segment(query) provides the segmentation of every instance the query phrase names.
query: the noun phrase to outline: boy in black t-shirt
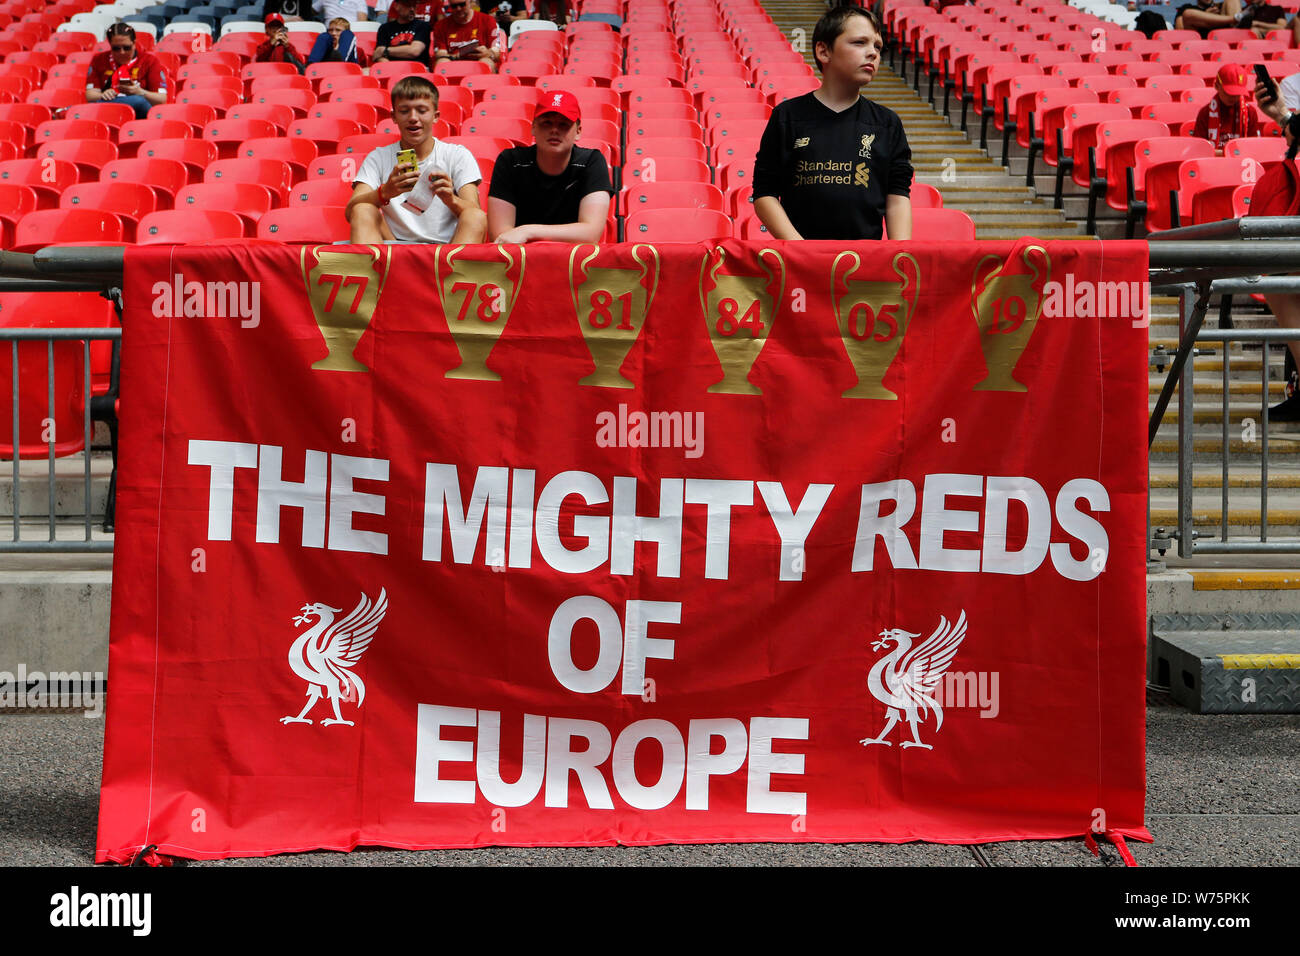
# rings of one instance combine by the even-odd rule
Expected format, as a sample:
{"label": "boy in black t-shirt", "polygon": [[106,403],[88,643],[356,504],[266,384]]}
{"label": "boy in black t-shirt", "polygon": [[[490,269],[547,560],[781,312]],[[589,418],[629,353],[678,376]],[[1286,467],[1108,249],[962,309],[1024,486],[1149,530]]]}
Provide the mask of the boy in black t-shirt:
{"label": "boy in black t-shirt", "polygon": [[540,94],[533,122],[534,146],[504,149],[495,162],[488,200],[488,234],[491,242],[520,243],[542,240],[570,242],[598,242],[605,230],[612,188],[605,158],[599,151],[575,146],[581,128],[579,103],[572,93],[554,90]]}
{"label": "boy in black t-shirt", "polygon": [[417,61],[429,66],[429,49],[431,45],[431,28],[429,22],[415,17],[415,6],[413,0],[392,0],[389,9],[389,18],[377,31],[375,53],[372,62],[377,63],[388,60],[399,61]]}
{"label": "boy in black t-shirt", "polygon": [[910,192],[912,177],[911,154],[901,122],[894,112],[859,95],[860,88],[869,84],[880,62],[881,42],[877,19],[860,7],[837,7],[823,16],[814,29],[814,54],[823,77],[820,90],[780,103],[774,110],[761,141],[754,168],[753,187],[755,213],[776,239],[880,239],[884,222],[891,239],[911,239],[912,227]]}

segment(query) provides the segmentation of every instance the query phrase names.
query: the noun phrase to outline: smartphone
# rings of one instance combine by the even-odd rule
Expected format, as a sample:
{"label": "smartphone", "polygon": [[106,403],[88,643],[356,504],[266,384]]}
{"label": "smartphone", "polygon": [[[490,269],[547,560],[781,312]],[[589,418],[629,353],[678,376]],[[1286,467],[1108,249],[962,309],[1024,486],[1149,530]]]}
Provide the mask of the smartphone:
{"label": "smartphone", "polygon": [[1260,101],[1266,103],[1272,102],[1277,99],[1278,93],[1278,86],[1269,73],[1265,65],[1257,62],[1254,66],[1255,73],[1259,82],[1263,84],[1267,91],[1267,95]]}
{"label": "smartphone", "polygon": [[414,149],[400,149],[397,154],[397,161],[399,165],[409,166],[413,168],[418,168],[418,158]]}

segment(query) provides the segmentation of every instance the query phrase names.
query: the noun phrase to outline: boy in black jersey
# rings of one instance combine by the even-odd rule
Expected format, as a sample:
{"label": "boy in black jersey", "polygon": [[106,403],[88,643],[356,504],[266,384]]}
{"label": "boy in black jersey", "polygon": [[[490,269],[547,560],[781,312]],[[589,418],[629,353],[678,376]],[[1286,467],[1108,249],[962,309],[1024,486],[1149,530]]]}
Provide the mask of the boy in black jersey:
{"label": "boy in black jersey", "polygon": [[822,74],[821,89],[781,103],[774,110],[761,141],[754,168],[753,189],[755,212],[776,239],[882,239],[882,222],[887,226],[890,239],[911,239],[912,226],[910,191],[912,177],[911,154],[900,119],[894,112],[859,95],[860,88],[869,84],[880,62],[881,41],[878,20],[860,7],[836,7],[821,18],[813,31],[814,55]]}
{"label": "boy in black jersey", "polygon": [[533,146],[508,148],[499,155],[495,163],[489,193],[487,213],[489,240],[504,243],[525,243],[533,241],[598,242],[605,230],[612,188],[605,158],[598,150],[575,146],[581,130],[579,100],[568,91],[553,90],[540,93],[532,126],[535,142]]}

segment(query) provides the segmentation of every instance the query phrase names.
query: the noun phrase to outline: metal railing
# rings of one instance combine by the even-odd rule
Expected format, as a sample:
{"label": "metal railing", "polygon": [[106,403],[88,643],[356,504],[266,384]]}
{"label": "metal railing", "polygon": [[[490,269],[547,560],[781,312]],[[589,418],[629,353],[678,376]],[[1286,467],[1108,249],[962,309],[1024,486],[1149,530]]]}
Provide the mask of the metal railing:
{"label": "metal railing", "polygon": [[[11,448],[11,539],[0,539],[0,553],[27,552],[63,553],[112,552],[113,540],[93,537],[92,478],[91,452],[94,421],[108,423],[113,464],[103,522],[103,531],[112,531],[116,482],[117,440],[116,404],[121,328],[0,328],[0,361],[10,361],[12,374]],[[20,443],[20,342],[46,342],[46,419],[56,421],[55,347],[57,342],[82,341],[80,382],[85,394],[82,421],[84,449],[82,528],[81,537],[69,537],[70,523],[58,521],[55,435],[50,436],[47,453],[46,526],[44,537],[24,536],[22,505],[22,459],[17,450]],[[121,319],[122,248],[68,247],[46,249],[31,255],[0,251],[0,292],[97,292],[112,301]],[[92,342],[109,341],[113,349],[108,394],[94,395],[90,351]]]}
{"label": "metal railing", "polygon": [[[1152,292],[1175,292],[1180,298],[1178,347],[1169,364],[1169,372],[1149,421],[1149,444],[1153,444],[1175,389],[1178,393],[1177,480],[1177,520],[1175,528],[1150,528],[1150,549],[1163,552],[1175,541],[1178,555],[1248,553],[1300,553],[1300,529],[1291,538],[1269,540],[1269,370],[1270,344],[1300,340],[1300,330],[1270,329],[1204,328],[1204,322],[1212,297],[1257,293],[1300,294],[1300,276],[1259,276],[1264,272],[1300,272],[1300,218],[1258,217],[1174,229],[1151,236],[1150,253]],[[1258,534],[1248,535],[1236,530],[1229,541],[1231,440],[1229,395],[1232,355],[1230,345],[1235,342],[1261,345],[1261,408],[1258,434],[1260,485]],[[1194,362],[1188,361],[1198,355],[1197,345],[1219,343],[1222,347],[1221,442],[1219,446],[1220,506],[1218,540],[1200,540],[1213,537],[1197,531],[1193,495],[1195,484],[1195,417]],[[1220,315],[1230,314],[1226,305]]]}
{"label": "metal railing", "polygon": [[[12,374],[12,466],[11,506],[12,536],[9,540],[0,539],[0,552],[105,552],[113,550],[112,540],[94,540],[92,536],[92,495],[91,452],[95,401],[92,397],[92,380],[90,342],[97,341],[121,342],[121,329],[54,329],[0,328],[0,342],[7,342]],[[84,537],[79,539],[57,538],[59,528],[56,486],[56,444],[58,436],[52,433],[47,442],[47,500],[48,534],[46,538],[23,537],[21,456],[17,452],[20,444],[21,384],[19,342],[44,342],[46,346],[46,376],[47,388],[46,421],[50,429],[56,421],[56,386],[66,389],[71,383],[56,383],[55,342],[78,340],[82,343],[82,365],[79,382],[83,390],[83,499]],[[105,513],[106,529],[112,514]],[[111,507],[112,491],[110,487],[109,501]]]}
{"label": "metal railing", "polygon": [[[1274,330],[1205,329],[1204,320],[1212,297],[1248,292],[1300,292],[1300,275],[1259,279],[1260,274],[1300,272],[1300,219],[1259,217],[1176,229],[1153,235],[1149,247],[1151,288],[1180,295],[1179,347],[1169,359],[1169,372],[1149,422],[1149,440],[1152,444],[1176,388],[1179,393],[1177,522],[1175,529],[1151,528],[1150,547],[1163,553],[1176,540],[1180,557],[1200,553],[1300,553],[1300,539],[1268,540],[1268,345],[1300,337],[1300,331]],[[1260,533],[1255,537],[1236,535],[1228,541],[1228,477],[1230,452],[1228,393],[1231,342],[1261,343],[1264,350],[1260,445],[1261,456]],[[1223,477],[1221,525],[1219,541],[1198,540],[1192,496],[1194,471],[1194,401],[1192,359],[1196,345],[1218,342],[1224,345],[1223,441],[1220,466]],[[0,291],[98,291],[112,297],[122,285],[123,249],[72,247],[44,249],[31,256],[0,251]],[[18,550],[67,551],[111,550],[111,542],[90,540],[88,513],[84,541],[55,541],[53,516],[48,540],[0,541],[0,552]],[[87,343],[95,339],[116,339],[121,333],[115,330],[68,329],[64,330],[14,330],[1,338],[18,340],[24,338],[54,340],[81,339]],[[50,515],[54,513],[54,476],[50,466]],[[14,462],[15,496],[18,488],[18,462]],[[20,524],[15,516],[15,540]]]}

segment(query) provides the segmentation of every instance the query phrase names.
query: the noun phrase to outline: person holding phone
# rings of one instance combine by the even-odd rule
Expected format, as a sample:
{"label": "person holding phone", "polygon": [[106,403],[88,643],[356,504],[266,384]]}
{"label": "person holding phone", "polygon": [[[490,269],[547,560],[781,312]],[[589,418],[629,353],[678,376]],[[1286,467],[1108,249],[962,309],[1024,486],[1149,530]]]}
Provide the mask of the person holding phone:
{"label": "person holding phone", "polygon": [[302,58],[290,43],[288,29],[285,22],[279,15],[273,14],[267,16],[265,23],[266,40],[255,49],[255,62],[284,62],[293,65],[300,74],[304,72],[305,64]]}
{"label": "person holding phone", "polygon": [[120,102],[132,107],[137,119],[145,118],[150,108],[167,102],[167,78],[161,62],[150,53],[137,51],[135,30],[128,24],[119,22],[111,25],[106,34],[109,50],[95,54],[88,66],[86,96],[87,102]]}
{"label": "person holding phone", "polygon": [[500,61],[504,46],[503,35],[495,19],[472,6],[472,0],[450,0],[447,5],[449,15],[434,26],[433,37],[435,69],[438,63],[450,60],[477,60],[487,64],[494,73]]}
{"label": "person holding phone", "polygon": [[371,151],[360,166],[346,210],[352,242],[369,244],[389,241],[467,244],[484,242],[487,218],[480,205],[478,187],[482,178],[473,155],[464,146],[438,141],[431,132],[438,115],[438,93],[432,82],[418,75],[409,75],[394,84],[391,91],[392,116],[401,133],[400,141]]}

